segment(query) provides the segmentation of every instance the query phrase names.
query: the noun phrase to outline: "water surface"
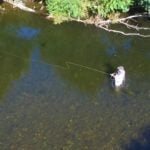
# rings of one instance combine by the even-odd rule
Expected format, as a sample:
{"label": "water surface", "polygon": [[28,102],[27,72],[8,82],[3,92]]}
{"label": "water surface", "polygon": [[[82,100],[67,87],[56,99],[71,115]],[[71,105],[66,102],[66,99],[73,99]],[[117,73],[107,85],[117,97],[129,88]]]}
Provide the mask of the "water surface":
{"label": "water surface", "polygon": [[[124,149],[128,150],[140,148],[149,148],[150,142],[149,130],[150,124],[150,52],[150,45],[149,38],[130,37],[109,33],[91,26],[87,26],[77,23],[64,23],[60,25],[54,25],[40,17],[36,15],[17,11],[4,14],[0,14],[0,109],[0,147],[4,150],[34,150],[100,150]],[[108,75],[102,72],[111,73],[119,64],[125,67],[127,74],[125,87],[117,92],[111,87],[111,83]],[[144,21],[149,25],[149,21]],[[118,29],[122,27],[118,26]]]}

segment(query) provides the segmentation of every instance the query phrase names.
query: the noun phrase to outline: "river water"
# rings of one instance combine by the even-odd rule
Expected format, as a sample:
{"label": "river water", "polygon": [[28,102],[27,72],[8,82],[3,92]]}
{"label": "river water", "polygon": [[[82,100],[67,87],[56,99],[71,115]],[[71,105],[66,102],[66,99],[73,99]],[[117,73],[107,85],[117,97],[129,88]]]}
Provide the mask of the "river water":
{"label": "river water", "polygon": [[[0,149],[5,150],[114,150],[133,150],[150,148],[150,65],[150,42],[149,38],[144,38],[120,35],[106,32],[95,27],[73,22],[59,25],[55,25],[35,14],[24,13],[17,10],[6,13],[0,14]],[[123,65],[127,73],[125,87],[119,91],[115,91],[111,86],[111,81],[107,73],[112,73],[118,65]],[[150,26],[150,22],[145,19],[145,25]],[[121,25],[116,28],[125,30]]]}

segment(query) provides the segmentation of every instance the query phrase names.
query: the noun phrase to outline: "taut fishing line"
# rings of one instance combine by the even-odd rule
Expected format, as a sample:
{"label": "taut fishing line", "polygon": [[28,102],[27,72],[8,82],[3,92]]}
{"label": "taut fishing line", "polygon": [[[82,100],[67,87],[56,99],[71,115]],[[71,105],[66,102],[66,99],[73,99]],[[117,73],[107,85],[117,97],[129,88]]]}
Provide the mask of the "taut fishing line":
{"label": "taut fishing line", "polygon": [[[100,73],[109,75],[109,73],[103,71],[90,67],[79,64],[73,62],[67,61],[65,63],[66,67],[58,65],[50,64],[49,64],[45,62],[32,59],[31,62],[33,62],[37,63],[35,62],[39,63],[37,62],[51,66],[53,66],[65,69],[70,69],[70,65],[79,66],[77,67],[85,68],[92,71],[99,72]],[[28,59],[24,59],[24,58],[14,54],[10,53],[6,51],[4,52],[5,51],[0,51],[2,53],[15,57],[21,59],[25,61],[30,61]]]}

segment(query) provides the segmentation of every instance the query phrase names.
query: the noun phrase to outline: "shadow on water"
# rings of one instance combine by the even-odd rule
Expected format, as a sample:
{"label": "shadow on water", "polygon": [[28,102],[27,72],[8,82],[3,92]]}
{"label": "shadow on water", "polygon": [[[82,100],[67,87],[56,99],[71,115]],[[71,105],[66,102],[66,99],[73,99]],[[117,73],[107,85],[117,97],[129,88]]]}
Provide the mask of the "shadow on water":
{"label": "shadow on water", "polygon": [[148,126],[143,129],[141,129],[139,133],[137,138],[133,139],[132,138],[130,142],[129,140],[129,143],[124,146],[123,145],[123,150],[150,150],[150,126]]}

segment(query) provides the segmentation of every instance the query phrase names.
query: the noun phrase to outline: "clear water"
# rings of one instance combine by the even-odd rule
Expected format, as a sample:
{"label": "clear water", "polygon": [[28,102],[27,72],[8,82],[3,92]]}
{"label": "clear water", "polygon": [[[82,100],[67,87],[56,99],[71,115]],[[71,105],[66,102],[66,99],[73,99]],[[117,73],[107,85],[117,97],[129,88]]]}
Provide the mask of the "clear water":
{"label": "clear water", "polygon": [[[94,27],[72,22],[59,25],[54,25],[40,17],[36,15],[17,11],[4,14],[0,14],[0,149],[5,150],[114,150],[133,150],[150,148],[150,65],[150,45],[149,38],[130,37],[109,33]],[[109,76],[103,72],[111,73],[119,64],[125,67],[127,74],[125,87],[119,91],[115,91],[111,86],[111,82]],[[145,23],[149,26],[149,22],[145,20]],[[118,25],[118,29],[123,28]]]}

